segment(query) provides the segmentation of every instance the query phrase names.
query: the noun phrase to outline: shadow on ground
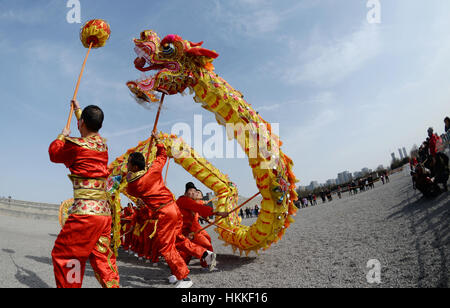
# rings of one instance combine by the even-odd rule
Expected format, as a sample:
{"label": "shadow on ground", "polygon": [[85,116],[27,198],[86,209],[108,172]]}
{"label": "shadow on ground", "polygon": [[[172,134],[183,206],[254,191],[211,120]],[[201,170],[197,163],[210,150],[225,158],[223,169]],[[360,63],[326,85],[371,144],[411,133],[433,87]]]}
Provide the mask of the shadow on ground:
{"label": "shadow on ground", "polygon": [[15,251],[10,249],[2,249],[2,251],[8,254],[11,259],[12,262],[16,268],[16,270],[15,279],[21,284],[26,286],[30,288],[50,288],[50,286],[46,283],[34,272],[23,267],[18,265],[15,261],[13,257],[15,253]]}
{"label": "shadow on ground", "polygon": [[439,255],[440,261],[439,268],[440,277],[435,287],[442,288],[449,288],[448,266],[447,261],[449,252],[448,247],[450,243],[450,230],[449,226],[450,216],[450,202],[448,199],[448,193],[444,193],[435,198],[426,198],[416,193],[413,197],[409,197],[392,208],[398,210],[386,218],[389,219],[395,219],[403,217],[408,219],[410,223],[410,228],[415,237],[415,246],[418,257],[419,270],[418,287],[423,287],[423,280],[426,276],[424,260],[424,255],[428,246],[421,243],[421,235],[429,232],[433,234],[434,240],[431,246],[439,251]]}

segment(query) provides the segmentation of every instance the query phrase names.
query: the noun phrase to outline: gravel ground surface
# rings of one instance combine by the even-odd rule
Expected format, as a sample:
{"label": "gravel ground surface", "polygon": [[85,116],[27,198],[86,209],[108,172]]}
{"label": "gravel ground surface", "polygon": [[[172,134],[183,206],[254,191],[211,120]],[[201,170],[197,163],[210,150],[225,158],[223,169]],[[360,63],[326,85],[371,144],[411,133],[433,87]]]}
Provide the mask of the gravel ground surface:
{"label": "gravel ground surface", "polygon": [[[204,272],[197,261],[190,262],[191,276],[195,287],[207,288],[264,287],[270,288],[289,287],[449,287],[449,246],[450,194],[444,194],[432,200],[423,199],[420,194],[412,189],[410,178],[406,170],[392,176],[390,184],[377,183],[375,189],[350,196],[346,192],[342,199],[312,207],[300,210],[291,226],[282,240],[258,256],[251,254],[248,258],[233,254],[231,248],[223,246],[213,233],[213,244],[218,254],[218,272]],[[0,287],[23,287],[44,288],[55,287],[50,253],[60,228],[57,221],[24,217],[14,217],[12,212],[0,212]],[[118,259],[121,287],[149,287],[153,288],[170,287],[166,282],[169,275],[169,269],[164,263],[155,268],[121,252]],[[367,261],[377,259],[381,265],[381,283],[368,283],[366,276],[371,268],[367,267]],[[88,264],[83,286],[89,288],[99,286]],[[245,223],[250,224],[255,220],[249,219]]]}

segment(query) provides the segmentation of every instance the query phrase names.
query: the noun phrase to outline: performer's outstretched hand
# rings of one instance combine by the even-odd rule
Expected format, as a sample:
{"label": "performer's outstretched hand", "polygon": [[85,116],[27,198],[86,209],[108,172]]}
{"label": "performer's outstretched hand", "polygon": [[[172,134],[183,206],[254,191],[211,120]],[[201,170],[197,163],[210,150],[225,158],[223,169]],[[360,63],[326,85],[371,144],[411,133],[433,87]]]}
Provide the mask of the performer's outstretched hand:
{"label": "performer's outstretched hand", "polygon": [[71,104],[75,105],[74,106],[75,111],[76,109],[80,109],[80,105],[78,101],[75,99],[76,100],[71,100]]}
{"label": "performer's outstretched hand", "polygon": [[159,140],[158,136],[156,132],[152,132],[152,136],[154,139],[154,141],[158,142]]}
{"label": "performer's outstretched hand", "polygon": [[69,128],[65,127],[62,132],[61,134],[65,136],[66,137],[68,137],[69,136],[71,132]]}
{"label": "performer's outstretched hand", "polygon": [[228,212],[215,212],[214,215],[219,216],[223,218],[227,217],[229,214]]}

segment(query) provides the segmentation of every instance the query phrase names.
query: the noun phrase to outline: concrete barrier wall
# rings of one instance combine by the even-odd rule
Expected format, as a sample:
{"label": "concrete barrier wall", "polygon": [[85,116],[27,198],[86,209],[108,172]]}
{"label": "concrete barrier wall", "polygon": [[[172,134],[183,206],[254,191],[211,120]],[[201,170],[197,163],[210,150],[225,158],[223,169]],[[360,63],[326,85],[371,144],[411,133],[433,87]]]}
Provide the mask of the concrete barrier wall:
{"label": "concrete barrier wall", "polygon": [[0,198],[0,215],[3,215],[19,217],[24,217],[38,219],[53,220],[57,221],[59,214],[59,205],[55,204],[41,203],[26,201],[3,198]]}

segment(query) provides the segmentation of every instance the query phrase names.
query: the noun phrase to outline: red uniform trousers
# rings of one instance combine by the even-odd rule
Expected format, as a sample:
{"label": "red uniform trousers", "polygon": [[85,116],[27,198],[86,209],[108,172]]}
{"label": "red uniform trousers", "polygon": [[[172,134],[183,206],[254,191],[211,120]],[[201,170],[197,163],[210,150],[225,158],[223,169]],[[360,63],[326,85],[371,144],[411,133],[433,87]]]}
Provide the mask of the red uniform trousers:
{"label": "red uniform trousers", "polygon": [[158,254],[163,256],[171,270],[172,274],[175,275],[178,280],[182,280],[188,276],[189,270],[180,253],[186,253],[201,258],[205,250],[197,245],[194,244],[181,234],[183,223],[181,214],[178,207],[174,201],[173,201],[168,204],[156,212],[157,226],[156,236],[154,242],[157,248]]}
{"label": "red uniform trousers", "polygon": [[204,230],[194,235],[194,239],[190,241],[192,241],[194,243],[199,245],[212,252],[214,251],[213,248],[210,235]]}
{"label": "red uniform trousers", "polygon": [[125,233],[128,232],[130,233],[125,234],[123,237],[123,241],[122,245],[124,249],[125,250],[129,250],[130,248],[132,237],[132,232],[130,232],[131,227],[131,223],[127,223],[124,225],[124,229],[126,230],[122,231]]}
{"label": "red uniform trousers", "polygon": [[142,225],[138,224],[137,223],[136,228],[134,231],[135,240],[134,245],[134,249],[133,251],[139,256],[137,257],[142,257],[143,255],[143,250],[142,252],[143,246],[143,235],[141,231],[140,232]]}
{"label": "red uniform trousers", "polygon": [[152,253],[153,239],[154,238],[150,239],[150,235],[153,233],[155,224],[153,223],[155,222],[147,221],[145,227],[143,231],[143,236],[144,240],[143,249],[144,256],[146,260],[150,260],[152,257]]}
{"label": "red uniform trousers", "polygon": [[[190,243],[191,242],[197,246],[201,247],[201,248],[203,252],[202,254],[207,250],[213,252],[213,247],[211,243],[211,238],[208,233],[204,230],[200,232],[196,234],[195,234],[193,239],[190,239]],[[193,257],[201,258],[201,255],[200,257],[187,253],[183,251],[183,252],[180,253],[187,265],[190,261]],[[193,231],[188,231],[184,230],[183,233],[184,237],[189,238],[189,234]],[[201,262],[202,266],[205,267],[207,266],[205,262]]]}
{"label": "red uniform trousers", "polygon": [[139,249],[139,243],[140,229],[140,225],[139,223],[135,223],[134,225],[134,229],[132,233],[132,236],[130,248],[133,252],[137,253]]}
{"label": "red uniform trousers", "polygon": [[82,215],[70,215],[63,228],[57,238],[52,253],[52,257],[57,288],[81,288],[83,280],[86,262],[88,258],[98,280],[103,287],[119,287],[119,276],[117,268],[115,255],[110,248],[111,224],[112,220],[110,216]]}

